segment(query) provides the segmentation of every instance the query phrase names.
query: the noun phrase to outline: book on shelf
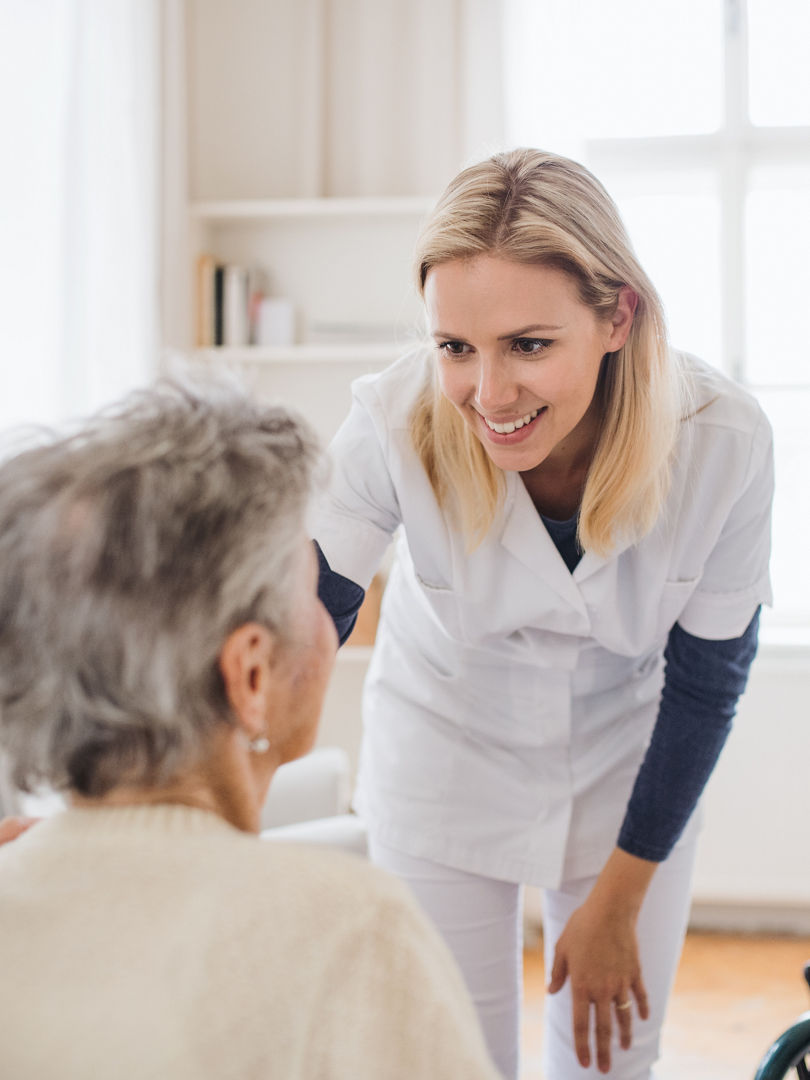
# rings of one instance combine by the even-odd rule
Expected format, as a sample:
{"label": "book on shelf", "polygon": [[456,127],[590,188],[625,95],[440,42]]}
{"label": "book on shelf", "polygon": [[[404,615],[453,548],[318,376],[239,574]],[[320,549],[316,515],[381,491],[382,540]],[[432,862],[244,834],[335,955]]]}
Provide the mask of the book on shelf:
{"label": "book on shelf", "polygon": [[213,346],[215,333],[214,304],[214,275],[217,262],[212,254],[202,254],[197,257],[195,287],[195,301],[196,323],[195,341],[198,347],[206,347]]}
{"label": "book on shelf", "polygon": [[226,265],[223,272],[223,324],[222,341],[216,343],[231,347],[238,347],[248,345],[250,336],[249,319],[248,269],[235,265]]}
{"label": "book on shelf", "polygon": [[267,279],[263,268],[252,266],[247,269],[247,309],[248,331],[248,343],[252,345],[258,344],[258,331],[261,305],[267,293]]}
{"label": "book on shelf", "polygon": [[211,253],[203,253],[198,256],[196,264],[195,299],[195,341],[197,346],[205,348],[218,346],[239,347],[258,344],[261,308],[266,292],[266,276],[260,267],[221,262]]}
{"label": "book on shelf", "polygon": [[213,344],[220,347],[224,342],[224,281],[225,267],[222,265],[216,265],[214,271],[214,339]]}

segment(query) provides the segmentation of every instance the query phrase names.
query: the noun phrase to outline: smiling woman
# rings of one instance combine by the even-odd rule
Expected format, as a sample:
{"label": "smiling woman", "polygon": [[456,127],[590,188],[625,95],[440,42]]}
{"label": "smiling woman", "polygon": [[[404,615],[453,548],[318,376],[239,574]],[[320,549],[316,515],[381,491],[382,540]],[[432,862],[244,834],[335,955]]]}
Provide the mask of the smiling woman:
{"label": "smiling woman", "polygon": [[[620,291],[613,317],[600,319],[580,300],[576,284],[568,274],[552,266],[518,263],[489,254],[438,264],[428,275],[424,289],[427,314],[438,353],[438,380],[440,392],[454,406],[496,467],[520,473],[539,511],[568,518],[580,504],[601,423],[601,410],[596,391],[604,356],[624,346],[632,324],[637,297],[628,287]],[[462,341],[439,326],[464,326],[470,338]],[[528,337],[531,332],[554,336]]]}
{"label": "smiling woman", "polygon": [[[405,879],[449,942],[473,993],[494,1059],[507,1078],[519,1075],[520,884],[542,886],[549,986],[545,1074],[558,1080],[579,1078],[583,1067],[634,1080],[650,1076],[686,921],[698,820],[692,814],[725,740],[756,646],[758,607],[770,599],[768,565],[772,467],[770,429],[758,406],[746,393],[696,359],[669,349],[657,293],[635,258],[615,208],[599,182],[576,162],[536,150],[517,150],[468,168],[449,184],[417,244],[415,269],[433,344],[354,384],[354,407],[332,444],[333,482],[316,521],[323,594],[344,599],[368,583],[393,533],[402,526],[364,697],[364,733],[356,806],[368,824],[372,859]],[[351,604],[330,606],[343,625]]]}
{"label": "smiling woman", "polygon": [[[440,356],[435,378],[425,387],[412,419],[413,439],[440,503],[452,491],[460,521],[473,547],[492,525],[503,490],[494,467],[531,473],[528,482],[538,510],[579,509],[579,536],[592,551],[607,552],[619,536],[629,541],[646,533],[658,514],[668,483],[669,458],[680,416],[688,409],[689,383],[667,350],[662,308],[654,287],[635,259],[615,208],[598,182],[579,165],[551,155],[517,151],[510,160],[510,178],[494,173],[489,161],[467,169],[450,184],[421,236],[416,255],[417,279]],[[522,457],[511,455],[509,465],[492,453],[514,444],[490,437],[491,424],[518,420],[535,409],[548,409]],[[477,388],[471,398],[463,376],[451,377],[449,356],[465,357],[478,356]],[[527,353],[544,361],[520,396],[514,367]],[[455,331],[463,327],[479,339],[474,343]]]}

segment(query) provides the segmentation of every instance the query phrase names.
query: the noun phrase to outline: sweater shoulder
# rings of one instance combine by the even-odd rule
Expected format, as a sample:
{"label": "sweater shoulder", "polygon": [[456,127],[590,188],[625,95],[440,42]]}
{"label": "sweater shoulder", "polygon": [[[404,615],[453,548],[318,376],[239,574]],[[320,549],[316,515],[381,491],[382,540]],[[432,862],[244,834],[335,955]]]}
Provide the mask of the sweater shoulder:
{"label": "sweater shoulder", "polygon": [[348,924],[375,919],[381,910],[410,909],[413,905],[410,894],[401,882],[358,855],[319,846],[245,837],[244,853],[239,862],[239,875],[254,882],[257,888],[272,891],[276,897],[290,897],[301,915],[304,909],[322,910],[325,895],[329,897],[329,907],[332,919],[345,918]]}

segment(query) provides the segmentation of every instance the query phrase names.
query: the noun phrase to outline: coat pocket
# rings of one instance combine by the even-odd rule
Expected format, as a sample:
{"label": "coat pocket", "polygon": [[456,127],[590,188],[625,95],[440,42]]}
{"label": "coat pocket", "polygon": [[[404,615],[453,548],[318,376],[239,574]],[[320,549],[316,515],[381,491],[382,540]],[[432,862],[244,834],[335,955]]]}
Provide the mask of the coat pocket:
{"label": "coat pocket", "polygon": [[462,624],[459,595],[457,590],[449,586],[431,583],[422,578],[418,573],[414,570],[414,584],[420,596],[423,606],[428,610],[433,621],[440,628],[444,635],[459,642],[463,642]]}

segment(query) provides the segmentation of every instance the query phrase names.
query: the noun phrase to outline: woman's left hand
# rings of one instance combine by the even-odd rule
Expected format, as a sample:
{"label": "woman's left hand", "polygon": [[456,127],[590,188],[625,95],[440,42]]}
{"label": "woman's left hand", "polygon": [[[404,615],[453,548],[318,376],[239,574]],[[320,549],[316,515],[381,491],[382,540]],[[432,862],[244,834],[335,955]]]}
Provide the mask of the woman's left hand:
{"label": "woman's left hand", "polygon": [[555,993],[570,979],[572,996],[572,1018],[575,1048],[579,1063],[585,1068],[591,1064],[591,1031],[599,1071],[608,1072],[611,1064],[610,1047],[614,1021],[618,1028],[620,1046],[625,1049],[631,1046],[633,1001],[641,1020],[649,1016],[649,1008],[640,963],[635,926],[642,900],[657,864],[642,860],[617,849],[611,857],[586,901],[572,914],[556,945],[548,992]]}
{"label": "woman's left hand", "polygon": [[582,1067],[589,1067],[591,1059],[591,1008],[594,1015],[593,1028],[597,1067],[603,1072],[609,1072],[611,1060],[610,1046],[614,1019],[618,1026],[620,1045],[626,1050],[632,1043],[632,1002],[634,998],[641,1019],[648,1017],[648,1003],[639,961],[634,925],[606,919],[601,913],[592,911],[587,902],[571,916],[557,943],[548,991],[554,993],[563,987],[567,977],[571,981],[573,1030],[577,1057]]}

